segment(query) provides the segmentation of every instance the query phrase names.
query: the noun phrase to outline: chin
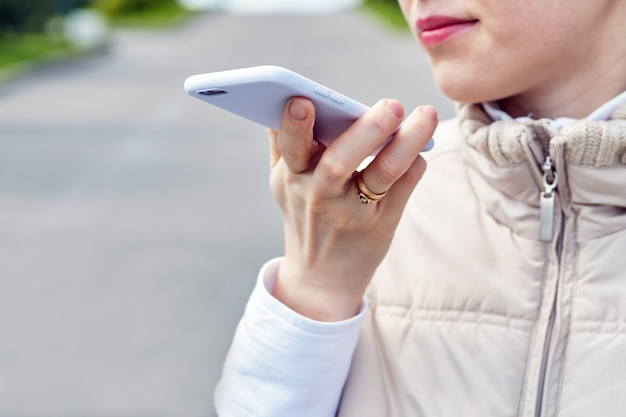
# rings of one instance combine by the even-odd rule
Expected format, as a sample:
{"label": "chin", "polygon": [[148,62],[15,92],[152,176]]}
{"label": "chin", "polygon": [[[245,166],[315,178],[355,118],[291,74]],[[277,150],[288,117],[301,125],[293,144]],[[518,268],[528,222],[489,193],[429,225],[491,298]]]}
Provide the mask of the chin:
{"label": "chin", "polygon": [[504,97],[503,96],[489,91],[487,89],[481,88],[481,84],[465,85],[466,86],[456,84],[452,86],[444,84],[438,84],[439,88],[445,96],[456,102],[463,103],[479,103],[498,100]]}
{"label": "chin", "polygon": [[487,80],[482,79],[478,77],[459,76],[457,71],[457,74],[445,76],[438,76],[435,72],[435,81],[441,92],[447,97],[456,102],[463,103],[479,103],[491,101],[496,101],[510,96],[494,83]]}

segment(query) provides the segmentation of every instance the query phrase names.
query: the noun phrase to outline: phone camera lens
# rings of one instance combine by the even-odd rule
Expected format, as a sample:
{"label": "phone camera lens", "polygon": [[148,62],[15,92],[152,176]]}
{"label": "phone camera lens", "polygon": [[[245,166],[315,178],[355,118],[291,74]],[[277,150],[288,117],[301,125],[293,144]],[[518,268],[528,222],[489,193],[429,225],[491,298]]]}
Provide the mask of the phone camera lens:
{"label": "phone camera lens", "polygon": [[228,92],[224,90],[218,89],[207,89],[209,90],[204,90],[198,91],[198,94],[209,96],[213,96],[220,95],[228,94]]}

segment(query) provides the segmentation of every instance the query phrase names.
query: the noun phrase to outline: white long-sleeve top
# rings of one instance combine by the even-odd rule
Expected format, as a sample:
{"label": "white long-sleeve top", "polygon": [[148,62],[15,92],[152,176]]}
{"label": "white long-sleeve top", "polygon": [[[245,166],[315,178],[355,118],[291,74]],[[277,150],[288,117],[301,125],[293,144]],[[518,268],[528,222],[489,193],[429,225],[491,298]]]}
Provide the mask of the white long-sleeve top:
{"label": "white long-sleeve top", "polygon": [[[359,313],[351,319],[339,322],[318,322],[302,316],[286,307],[271,295],[280,262],[278,258],[269,262],[261,269],[258,280],[236,332],[223,371],[222,377],[215,392],[215,406],[219,417],[283,417],[288,416],[311,417],[331,417],[335,416],[357,341],[366,308],[365,298]],[[625,91],[590,114],[588,120],[607,120],[614,110],[626,102]],[[495,102],[484,104],[485,111],[495,120],[512,120]],[[567,118],[545,121],[557,129],[575,121]],[[522,122],[530,118],[523,117],[515,119]]]}
{"label": "white long-sleeve top", "polygon": [[272,416],[331,417],[335,415],[342,389],[348,374],[352,355],[354,351],[365,310],[365,300],[358,315],[348,320],[330,323],[311,320],[291,310],[274,298],[271,294],[281,259],[274,259],[263,267],[238,327],[224,367],[222,378],[215,392],[215,406],[220,417],[268,417]]}

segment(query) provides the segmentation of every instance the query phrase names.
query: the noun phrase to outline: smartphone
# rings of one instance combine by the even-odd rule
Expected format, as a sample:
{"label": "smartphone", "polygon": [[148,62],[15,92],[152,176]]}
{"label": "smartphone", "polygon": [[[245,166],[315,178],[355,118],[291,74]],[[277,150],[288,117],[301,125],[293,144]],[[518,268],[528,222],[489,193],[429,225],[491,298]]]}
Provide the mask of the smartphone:
{"label": "smartphone", "polygon": [[[281,122],[284,105],[291,96],[303,96],[313,101],[316,112],[316,119],[313,130],[314,138],[327,146],[370,108],[366,105],[354,100],[309,79],[295,72],[282,67],[267,65],[202,74],[192,75],[185,80],[184,89],[192,96],[277,131]],[[432,141],[423,150],[429,150],[432,146]]]}

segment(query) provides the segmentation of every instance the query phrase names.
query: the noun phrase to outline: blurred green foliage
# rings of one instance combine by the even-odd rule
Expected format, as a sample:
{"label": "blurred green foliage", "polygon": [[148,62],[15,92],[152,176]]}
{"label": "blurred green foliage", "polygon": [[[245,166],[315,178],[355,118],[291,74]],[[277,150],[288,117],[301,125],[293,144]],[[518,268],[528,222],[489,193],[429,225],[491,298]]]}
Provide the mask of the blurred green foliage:
{"label": "blurred green foliage", "polygon": [[181,6],[177,0],[94,0],[93,7],[101,11],[108,16],[110,21],[115,25],[128,26],[161,26],[170,24],[178,20],[189,13]]}
{"label": "blurred green foliage", "polygon": [[42,31],[47,21],[54,12],[54,0],[32,0],[28,1],[18,0],[0,0],[0,34],[6,34],[11,32]]}
{"label": "blurred green foliage", "polygon": [[393,27],[403,30],[409,29],[408,28],[399,6],[397,0],[365,0],[364,3],[365,7],[373,11]]}
{"label": "blurred green foliage", "polygon": [[92,2],[90,0],[0,0],[0,36],[18,32],[40,33],[44,31],[51,17],[55,15],[61,15],[66,13],[75,8],[85,6]]}
{"label": "blurred green foliage", "polygon": [[66,14],[75,8],[89,6],[92,0],[0,0],[0,69],[18,63],[27,62],[54,55],[63,52],[72,50],[71,46],[61,36],[60,17]]}
{"label": "blurred green foliage", "polygon": [[172,0],[96,0],[94,3],[95,8],[99,9],[108,15],[112,16],[125,14],[142,12],[161,5],[165,3],[170,3]]}
{"label": "blurred green foliage", "polygon": [[189,14],[179,4],[177,0],[0,0],[0,80],[3,68],[13,64],[38,60],[43,57],[74,54],[73,48],[62,36],[62,16],[77,8],[93,7],[104,13],[113,24],[129,26],[164,26],[178,21]]}
{"label": "blurred green foliage", "polygon": [[0,38],[14,33],[44,33],[48,27],[51,17],[63,15],[74,9],[84,7],[93,7],[103,12],[113,21],[128,19],[131,24],[135,21],[139,23],[152,21],[157,23],[175,17],[184,12],[183,8],[179,5],[177,0],[0,0]]}

